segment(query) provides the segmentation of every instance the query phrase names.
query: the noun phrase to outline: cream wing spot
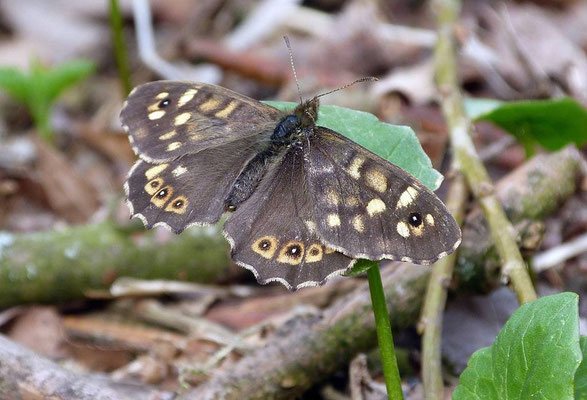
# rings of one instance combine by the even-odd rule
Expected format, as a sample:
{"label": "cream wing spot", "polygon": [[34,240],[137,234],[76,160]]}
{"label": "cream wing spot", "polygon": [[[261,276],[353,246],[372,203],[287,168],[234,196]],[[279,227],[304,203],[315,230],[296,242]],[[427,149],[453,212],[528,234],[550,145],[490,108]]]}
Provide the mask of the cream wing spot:
{"label": "cream wing spot", "polygon": [[411,186],[410,186],[401,194],[396,206],[396,208],[401,208],[409,206],[414,200],[418,195],[418,191],[416,189]]}
{"label": "cream wing spot", "polygon": [[377,214],[381,213],[386,210],[386,206],[384,202],[380,199],[379,198],[375,198],[371,200],[370,200],[368,204],[367,205],[367,210],[368,214],[372,217]]}
{"label": "cream wing spot", "polygon": [[159,111],[154,111],[148,114],[148,118],[151,120],[156,120],[162,118],[166,113],[166,112],[162,110],[157,110]]}
{"label": "cream wing spot", "polygon": [[235,100],[233,100],[222,110],[216,113],[215,116],[218,118],[226,118],[235,110],[239,103]]}
{"label": "cream wing spot", "polygon": [[353,217],[352,222],[353,227],[356,231],[360,233],[364,232],[365,227],[363,217],[362,215],[357,215]]}
{"label": "cream wing spot", "polygon": [[163,164],[159,164],[154,166],[150,168],[145,171],[145,175],[148,180],[151,180],[157,176],[166,169],[169,165],[170,164],[165,163]]}
{"label": "cream wing spot", "polygon": [[358,205],[358,199],[354,196],[350,196],[345,199],[345,203],[348,207],[349,206],[353,207]]}
{"label": "cream wing spot", "polygon": [[191,115],[189,112],[185,112],[185,113],[180,114],[175,117],[174,122],[175,126],[179,126],[184,124],[190,119]]}
{"label": "cream wing spot", "polygon": [[200,105],[199,107],[202,112],[209,112],[213,110],[217,109],[220,104],[220,101],[214,98],[211,98],[205,102]]}
{"label": "cream wing spot", "polygon": [[317,226],[315,222],[310,220],[305,220],[307,221],[304,221],[309,231],[312,233],[316,232],[316,230]]}
{"label": "cream wing spot", "polygon": [[171,142],[167,147],[167,151],[170,152],[175,150],[181,147],[182,145],[182,143],[180,142]]}
{"label": "cream wing spot", "polygon": [[360,170],[365,161],[365,159],[364,158],[360,156],[356,156],[352,161],[347,170],[348,174],[355,179],[359,179],[361,176]]}
{"label": "cream wing spot", "polygon": [[177,135],[177,131],[173,130],[171,131],[160,136],[159,135],[159,140],[167,140],[172,138]]}
{"label": "cream wing spot", "polygon": [[327,203],[331,206],[338,206],[340,199],[339,195],[331,188],[326,189],[326,197]]}
{"label": "cream wing spot", "polygon": [[396,229],[399,235],[405,238],[411,237],[410,236],[410,230],[408,226],[405,222],[399,222],[396,227]]}
{"label": "cream wing spot", "polygon": [[187,172],[187,168],[184,168],[186,167],[180,165],[173,170],[172,169],[172,173],[176,178],[182,175]]}
{"label": "cream wing spot", "polygon": [[366,182],[369,187],[381,193],[385,192],[387,188],[387,179],[384,174],[377,170],[369,170],[366,174]]}
{"label": "cream wing spot", "polygon": [[327,221],[329,226],[332,227],[337,227],[341,225],[341,221],[339,215],[335,213],[332,213],[328,215]]}
{"label": "cream wing spot", "polygon": [[195,95],[197,94],[198,90],[193,88],[187,90],[180,98],[178,101],[178,107],[182,107],[187,103],[192,100]]}
{"label": "cream wing spot", "polygon": [[433,226],[435,225],[434,217],[430,214],[427,214],[425,218],[428,225]]}
{"label": "cream wing spot", "polygon": [[168,97],[169,93],[167,92],[162,92],[158,94],[155,97],[155,98],[160,100],[165,98]]}

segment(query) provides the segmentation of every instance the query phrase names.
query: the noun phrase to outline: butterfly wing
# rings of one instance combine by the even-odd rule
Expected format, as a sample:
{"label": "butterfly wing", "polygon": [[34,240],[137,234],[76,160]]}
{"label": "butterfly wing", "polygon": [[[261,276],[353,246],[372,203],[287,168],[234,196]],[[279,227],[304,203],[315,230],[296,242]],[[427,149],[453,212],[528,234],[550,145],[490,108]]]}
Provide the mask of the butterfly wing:
{"label": "butterfly wing", "polygon": [[250,137],[237,142],[229,143],[222,146],[206,149],[194,154],[187,154],[177,159],[159,163],[151,163],[144,160],[137,161],[129,174],[125,188],[131,215],[140,217],[148,229],[159,223],[167,226],[177,233],[194,224],[202,225],[216,223],[225,210],[224,200],[227,196],[237,176],[248,161],[256,153],[250,148],[255,146],[255,139]]}
{"label": "butterfly wing", "polygon": [[423,264],[428,264],[454,251],[460,242],[461,236],[460,230],[455,220],[435,194],[408,173],[339,134],[326,128],[316,126],[315,133],[310,140],[310,152],[305,163],[318,235],[325,244],[354,258],[381,259],[394,259]]}
{"label": "butterfly wing", "polygon": [[272,132],[282,115],[279,110],[222,87],[200,83],[177,81],[155,81],[138,86],[130,94],[121,111],[122,126],[128,134],[134,150],[142,159],[152,162],[164,162],[208,148],[215,147],[264,132]]}
{"label": "butterfly wing", "polygon": [[284,156],[276,161],[251,197],[246,201],[229,217],[224,227],[225,234],[232,247],[232,258],[239,264],[252,271],[260,283],[278,281],[291,289],[322,284],[330,276],[342,273],[353,265],[355,260],[325,247],[316,234],[310,199],[306,187],[303,165],[303,156],[307,148],[291,147]]}

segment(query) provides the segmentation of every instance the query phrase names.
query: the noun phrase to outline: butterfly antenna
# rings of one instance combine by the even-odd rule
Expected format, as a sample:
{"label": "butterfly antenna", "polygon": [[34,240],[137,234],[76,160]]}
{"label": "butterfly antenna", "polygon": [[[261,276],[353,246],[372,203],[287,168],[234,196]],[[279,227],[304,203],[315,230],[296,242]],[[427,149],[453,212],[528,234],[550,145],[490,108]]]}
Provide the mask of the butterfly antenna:
{"label": "butterfly antenna", "polygon": [[299,84],[297,77],[294,61],[292,49],[290,44],[289,39],[287,36],[283,36],[285,42],[288,49],[289,54],[290,58],[290,62],[293,72],[300,100],[300,104],[304,102],[303,101]]}
{"label": "butterfly antenna", "polygon": [[368,81],[378,81],[378,78],[374,77],[363,77],[343,86],[321,94],[314,97],[314,99],[333,93],[337,91],[342,90],[351,86],[357,83]]}

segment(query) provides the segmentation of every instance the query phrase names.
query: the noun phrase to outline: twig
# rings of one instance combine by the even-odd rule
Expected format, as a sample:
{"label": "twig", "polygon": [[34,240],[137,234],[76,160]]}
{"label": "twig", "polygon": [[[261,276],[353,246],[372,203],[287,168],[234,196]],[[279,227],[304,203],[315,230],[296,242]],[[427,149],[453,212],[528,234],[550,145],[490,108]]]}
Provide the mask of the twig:
{"label": "twig", "polygon": [[[443,312],[446,304],[448,284],[451,280],[456,259],[456,252],[434,263],[430,276],[420,322],[419,330],[423,329],[422,350],[422,375],[424,390],[424,398],[428,400],[444,399],[444,387],[442,378],[441,357],[441,336],[443,320]],[[446,203],[447,207],[460,226],[463,222],[468,196],[468,192],[465,180],[461,173],[456,172],[450,187]]]}
{"label": "twig", "polygon": [[110,293],[113,297],[136,296],[151,296],[165,294],[184,294],[208,296],[213,296],[216,298],[223,298],[228,296],[245,297],[249,297],[255,292],[250,286],[238,285],[218,286],[220,285],[208,285],[189,282],[157,279],[147,280],[137,279],[129,277],[123,277],[116,280],[110,288]]}
{"label": "twig", "polygon": [[189,80],[211,83],[218,83],[221,79],[221,71],[215,66],[208,64],[201,64],[197,66],[184,63],[171,63],[161,58],[156,51],[150,4],[147,0],[133,0],[133,11],[135,23],[139,54],[142,61],[161,76],[166,79]]}
{"label": "twig", "polygon": [[226,345],[238,342],[237,335],[220,325],[203,318],[188,316],[182,313],[163,306],[158,302],[154,300],[144,300],[137,303],[132,309],[133,315],[145,321],[178,330],[189,335],[211,341],[221,344]]}
{"label": "twig", "polygon": [[502,274],[510,280],[520,303],[524,303],[536,299],[536,293],[529,276],[526,266],[515,241],[515,230],[507,218],[494,192],[494,187],[475,149],[471,138],[472,126],[466,117],[461,93],[458,82],[454,30],[460,10],[460,2],[453,0],[435,0],[437,22],[439,27],[439,36],[435,51],[436,67],[436,77],[440,92],[443,113],[449,127],[451,142],[456,164],[459,169],[465,176],[472,192],[482,207],[498,252],[502,261]]}
{"label": "twig", "polygon": [[37,302],[56,302],[82,298],[97,291],[103,293],[117,277],[124,276],[146,279],[180,279],[207,284],[230,276],[230,263],[227,244],[218,227],[193,228],[176,237],[172,236],[165,242],[156,231],[143,233],[137,242],[109,221],[100,224],[74,227],[56,231],[31,234],[16,234],[0,231],[0,307]]}
{"label": "twig", "polygon": [[43,358],[0,335],[0,391],[0,399],[23,400],[40,399],[63,400],[113,400],[154,399],[169,400],[173,398],[172,393],[155,390],[144,385],[134,385],[117,382],[98,376],[78,374],[64,369],[50,360]]}
{"label": "twig", "polygon": [[[534,224],[530,222],[543,220],[576,191],[578,179],[582,174],[583,155],[573,146],[568,146],[562,150],[552,153],[545,153],[537,155],[499,181],[496,186],[496,193],[509,218],[516,227],[516,237],[523,238],[533,234],[529,232]],[[455,280],[469,291],[483,292],[492,288],[488,283],[495,282],[494,277],[498,275],[501,265],[495,243],[489,234],[490,230],[479,205],[475,205],[467,216],[463,231],[463,242],[459,249]]]}
{"label": "twig", "polygon": [[284,21],[291,17],[291,13],[302,0],[264,0],[258,4],[252,12],[247,17],[224,41],[228,49],[235,50],[245,50],[274,32]]}
{"label": "twig", "polygon": [[556,266],[571,258],[572,258],[581,254],[587,253],[587,232],[573,240],[535,255],[532,261],[532,266],[535,272],[540,272],[552,267]]}

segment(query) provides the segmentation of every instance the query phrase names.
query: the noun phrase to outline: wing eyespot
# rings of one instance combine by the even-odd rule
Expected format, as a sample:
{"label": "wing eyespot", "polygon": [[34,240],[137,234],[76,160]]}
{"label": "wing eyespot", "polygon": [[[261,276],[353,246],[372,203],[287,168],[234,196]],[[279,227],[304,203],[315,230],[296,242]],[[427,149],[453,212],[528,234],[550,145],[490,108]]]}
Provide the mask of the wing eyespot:
{"label": "wing eyespot", "polygon": [[408,218],[408,222],[412,227],[416,228],[420,226],[422,224],[423,220],[421,214],[417,212],[413,212],[409,214]]}

